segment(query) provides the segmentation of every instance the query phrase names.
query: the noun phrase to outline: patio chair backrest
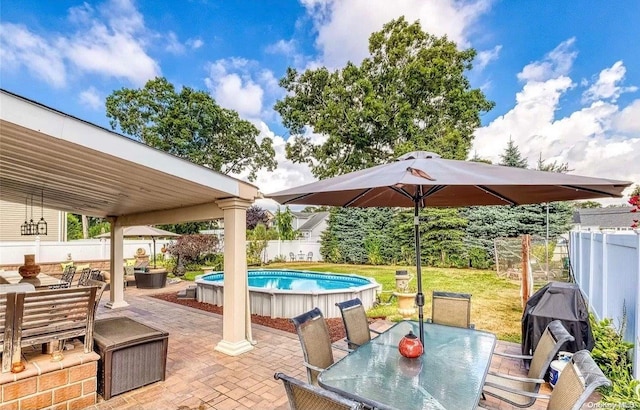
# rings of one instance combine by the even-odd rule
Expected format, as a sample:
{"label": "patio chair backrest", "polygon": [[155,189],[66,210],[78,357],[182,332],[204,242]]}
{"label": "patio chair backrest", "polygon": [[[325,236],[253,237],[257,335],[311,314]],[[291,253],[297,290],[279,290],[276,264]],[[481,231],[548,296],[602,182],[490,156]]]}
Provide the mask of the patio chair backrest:
{"label": "patio chair backrest", "polygon": [[64,270],[62,275],[61,278],[62,281],[71,284],[73,281],[74,277],[76,273],[76,269],[77,269],[75,266],[67,265]]}
{"label": "patio chair backrest", "polygon": [[91,268],[87,267],[83,268],[80,274],[80,276],[78,280],[78,286],[86,286],[87,281],[90,279],[91,273]]}
{"label": "patio chair backrest", "polygon": [[[3,352],[3,367],[2,372],[8,372],[11,366],[11,351],[10,347],[11,345],[12,333],[14,329],[13,322],[14,322],[16,293],[13,292],[9,293],[0,293],[0,335],[2,335],[2,339],[0,341],[0,352]],[[7,348],[5,352],[5,347]]]}
{"label": "patio chair backrest", "polygon": [[603,386],[611,386],[610,380],[606,378],[591,356],[589,350],[581,350],[573,355],[572,359],[563,369],[555,386],[548,403],[547,409],[552,410],[576,410],[580,409],[596,388]]}
{"label": "patio chair backrest", "polygon": [[471,295],[459,293],[434,291],[432,295],[432,323],[467,328],[471,326],[470,317],[471,304],[470,303]]}
{"label": "patio chair backrest", "polygon": [[276,373],[273,377],[277,380],[282,380],[286,391],[291,410],[359,410],[364,408],[362,404],[339,395],[330,391],[308,384],[304,382],[280,373]]}
{"label": "patio chair backrest", "polygon": [[[296,329],[302,348],[305,363],[307,363],[317,368],[323,369],[334,363],[334,360],[329,330],[321,311],[317,307],[310,311],[291,319]],[[317,385],[317,377],[320,371],[312,369],[307,366],[307,374],[309,383]]]}
{"label": "patio chair backrest", "polygon": [[[548,324],[539,341],[534,351],[529,370],[528,377],[532,378],[543,379],[551,363],[564,344],[575,340],[573,336],[567,331],[560,320],[554,320]],[[533,383],[528,384],[533,386]],[[534,387],[532,387],[532,392]]]}
{"label": "patio chair backrest", "polygon": [[95,309],[97,310],[98,305],[107,284],[106,282],[94,279],[89,279],[86,286],[93,286],[97,288],[95,298]]}
{"label": "patio chair backrest", "polygon": [[365,310],[360,299],[356,298],[343,302],[339,302],[335,304],[340,310],[345,329],[348,348],[353,350],[371,340],[370,330]]}

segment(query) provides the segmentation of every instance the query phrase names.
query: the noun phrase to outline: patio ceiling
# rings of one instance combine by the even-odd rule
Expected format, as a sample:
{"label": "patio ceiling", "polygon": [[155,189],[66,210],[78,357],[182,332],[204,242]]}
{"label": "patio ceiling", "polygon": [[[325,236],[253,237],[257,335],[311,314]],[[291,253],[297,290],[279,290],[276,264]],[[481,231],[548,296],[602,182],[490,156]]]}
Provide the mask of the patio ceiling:
{"label": "patio ceiling", "polygon": [[236,197],[252,201],[259,195],[255,186],[176,157],[103,128],[81,120],[6,91],[0,89],[0,198],[6,201],[24,204],[26,198],[33,198],[33,202],[39,205],[42,193],[45,208],[98,217],[116,216],[133,224],[174,223],[198,219],[187,219],[175,216],[186,210],[208,210],[204,212],[191,212],[190,217],[205,218],[223,216],[217,206],[210,206],[220,199]]}

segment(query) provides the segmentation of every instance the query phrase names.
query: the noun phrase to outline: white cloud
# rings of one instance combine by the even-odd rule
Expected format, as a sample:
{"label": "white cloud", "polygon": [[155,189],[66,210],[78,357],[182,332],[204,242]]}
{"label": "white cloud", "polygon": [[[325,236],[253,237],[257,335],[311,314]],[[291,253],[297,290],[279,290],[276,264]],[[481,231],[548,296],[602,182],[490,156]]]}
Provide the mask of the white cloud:
{"label": "white cloud", "polygon": [[[261,86],[254,82],[249,73],[247,68],[252,65],[248,60],[242,59],[235,58],[219,60],[209,65],[209,76],[205,79],[205,83],[218,103],[226,108],[236,110],[242,117],[254,119],[259,117],[262,111],[262,100],[264,92]],[[229,72],[235,70],[239,72]]]}
{"label": "white cloud", "polygon": [[567,75],[576,53],[563,46],[565,42],[539,62],[530,63],[518,76],[526,82],[517,96],[516,105],[509,111],[486,126],[476,130],[474,142],[471,152],[498,163],[510,137],[514,141],[523,156],[528,158],[530,168],[535,166],[540,155],[546,160],[567,163],[573,174],[640,182],[640,169],[631,165],[640,163],[640,137],[630,137],[621,132],[640,131],[640,99],[622,108],[606,97],[613,94],[604,92],[592,94],[595,99],[598,94],[601,98],[564,117],[556,118],[561,97],[575,85]]}
{"label": "white cloud", "polygon": [[70,8],[68,14],[68,28],[76,30],[69,34],[63,34],[52,32],[40,35],[34,33],[25,27],[6,23],[2,24],[0,34],[2,41],[1,55],[3,60],[3,69],[18,69],[24,67],[36,76],[54,87],[62,87],[66,85],[72,68],[79,73],[95,73],[110,77],[125,78],[135,85],[142,85],[148,80],[160,74],[160,68],[156,61],[146,53],[147,39],[152,35],[145,27],[143,18],[130,0],[112,0],[100,5],[97,10],[87,3],[77,7]]}
{"label": "white cloud", "polygon": [[146,38],[150,35],[145,27],[143,17],[129,0],[114,0],[101,4],[98,14],[87,4],[70,10],[70,20],[78,22],[79,27],[71,37],[60,37],[55,45],[75,66],[86,72],[92,72],[112,77],[125,78],[135,85],[142,85],[148,80],[160,74],[160,68],[156,61],[145,52]]}
{"label": "white cloud", "polygon": [[87,89],[81,92],[79,97],[81,104],[87,105],[93,109],[97,110],[103,107],[103,99],[99,94],[95,87],[92,86]]}
{"label": "white cloud", "polygon": [[[296,186],[312,182],[316,180],[312,175],[308,167],[300,164],[296,164],[286,158],[285,148],[286,142],[282,136],[274,134],[264,122],[258,121],[256,125],[260,131],[259,140],[269,136],[273,141],[273,147],[275,151],[275,158],[278,163],[277,169],[274,172],[266,171],[259,172],[256,180],[252,183],[257,185],[261,193],[266,194],[272,193]],[[278,204],[274,201],[269,199],[256,200],[256,204],[266,209],[273,210],[277,209]],[[234,176],[245,180],[248,172]]]}
{"label": "white cloud", "polygon": [[470,46],[469,36],[477,19],[490,8],[491,1],[487,0],[458,1],[452,0],[431,1],[417,0],[392,1],[384,0],[352,0],[348,1],[330,0],[301,0],[313,20],[317,33],[316,46],[319,50],[321,64],[332,68],[343,66],[348,60],[358,63],[368,55],[368,40],[371,33],[381,30],[383,25],[393,19],[402,16],[411,23],[419,19],[423,30],[438,36],[446,35],[462,47]]}
{"label": "white cloud", "polygon": [[0,58],[2,70],[18,71],[24,67],[33,75],[54,87],[58,88],[66,85],[67,75],[63,59],[60,53],[53,47],[48,40],[29,31],[25,26],[8,23],[1,23],[0,28]]}
{"label": "white cloud", "polygon": [[291,56],[295,53],[297,48],[295,40],[289,40],[289,41],[281,39],[275,43],[267,46],[266,51],[273,54],[282,54],[286,56]]}
{"label": "white cloud", "polygon": [[630,104],[618,113],[618,114],[614,119],[613,124],[616,130],[620,132],[627,133],[640,133],[640,99],[637,99]]}
{"label": "white cloud", "polygon": [[169,32],[166,37],[167,42],[165,47],[167,51],[173,54],[179,55],[185,53],[185,47],[178,39],[177,35],[173,32]]}
{"label": "white cloud", "polygon": [[203,40],[199,38],[191,38],[193,39],[188,39],[186,43],[187,46],[195,50],[201,48],[204,44]]}
{"label": "white cloud", "polygon": [[553,50],[546,55],[543,60],[539,61],[533,62],[524,67],[522,71],[518,73],[517,78],[522,81],[544,81],[559,76],[567,75],[577,55],[577,51],[573,51],[573,46],[575,42],[575,38],[570,38],[560,44]]}
{"label": "white cloud", "polygon": [[501,45],[496,45],[492,50],[486,50],[478,52],[474,62],[475,62],[474,69],[481,71],[491,62],[498,59],[500,51],[501,51],[502,47]]}
{"label": "white cloud", "polygon": [[635,92],[638,88],[634,86],[628,87],[620,87],[618,84],[623,80],[626,73],[626,69],[621,61],[618,61],[611,67],[601,71],[596,82],[583,94],[583,101],[594,101],[600,99],[610,99],[615,102],[623,92]]}

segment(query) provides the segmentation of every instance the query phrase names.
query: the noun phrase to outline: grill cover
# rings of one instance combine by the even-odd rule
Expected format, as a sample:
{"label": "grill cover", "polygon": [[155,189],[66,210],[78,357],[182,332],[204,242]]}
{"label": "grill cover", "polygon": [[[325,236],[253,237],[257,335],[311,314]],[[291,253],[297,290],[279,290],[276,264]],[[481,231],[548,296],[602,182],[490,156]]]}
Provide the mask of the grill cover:
{"label": "grill cover", "polygon": [[527,302],[522,319],[522,353],[528,355],[532,354],[549,322],[559,319],[571,335],[575,338],[574,342],[567,343],[562,349],[570,352],[574,352],[584,349],[592,350],[595,342],[591,329],[588,316],[588,309],[579,287],[575,284],[560,282],[550,282],[537,291]]}

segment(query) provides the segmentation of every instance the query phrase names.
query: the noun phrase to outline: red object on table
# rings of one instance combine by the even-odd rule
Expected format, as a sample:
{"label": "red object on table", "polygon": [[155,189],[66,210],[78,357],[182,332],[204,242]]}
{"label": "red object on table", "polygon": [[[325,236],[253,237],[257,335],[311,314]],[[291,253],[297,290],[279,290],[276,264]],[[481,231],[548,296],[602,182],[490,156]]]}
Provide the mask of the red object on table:
{"label": "red object on table", "polygon": [[424,349],[422,344],[418,337],[413,334],[411,330],[409,333],[402,338],[399,343],[398,348],[401,355],[407,358],[416,358],[421,356],[424,351]]}

